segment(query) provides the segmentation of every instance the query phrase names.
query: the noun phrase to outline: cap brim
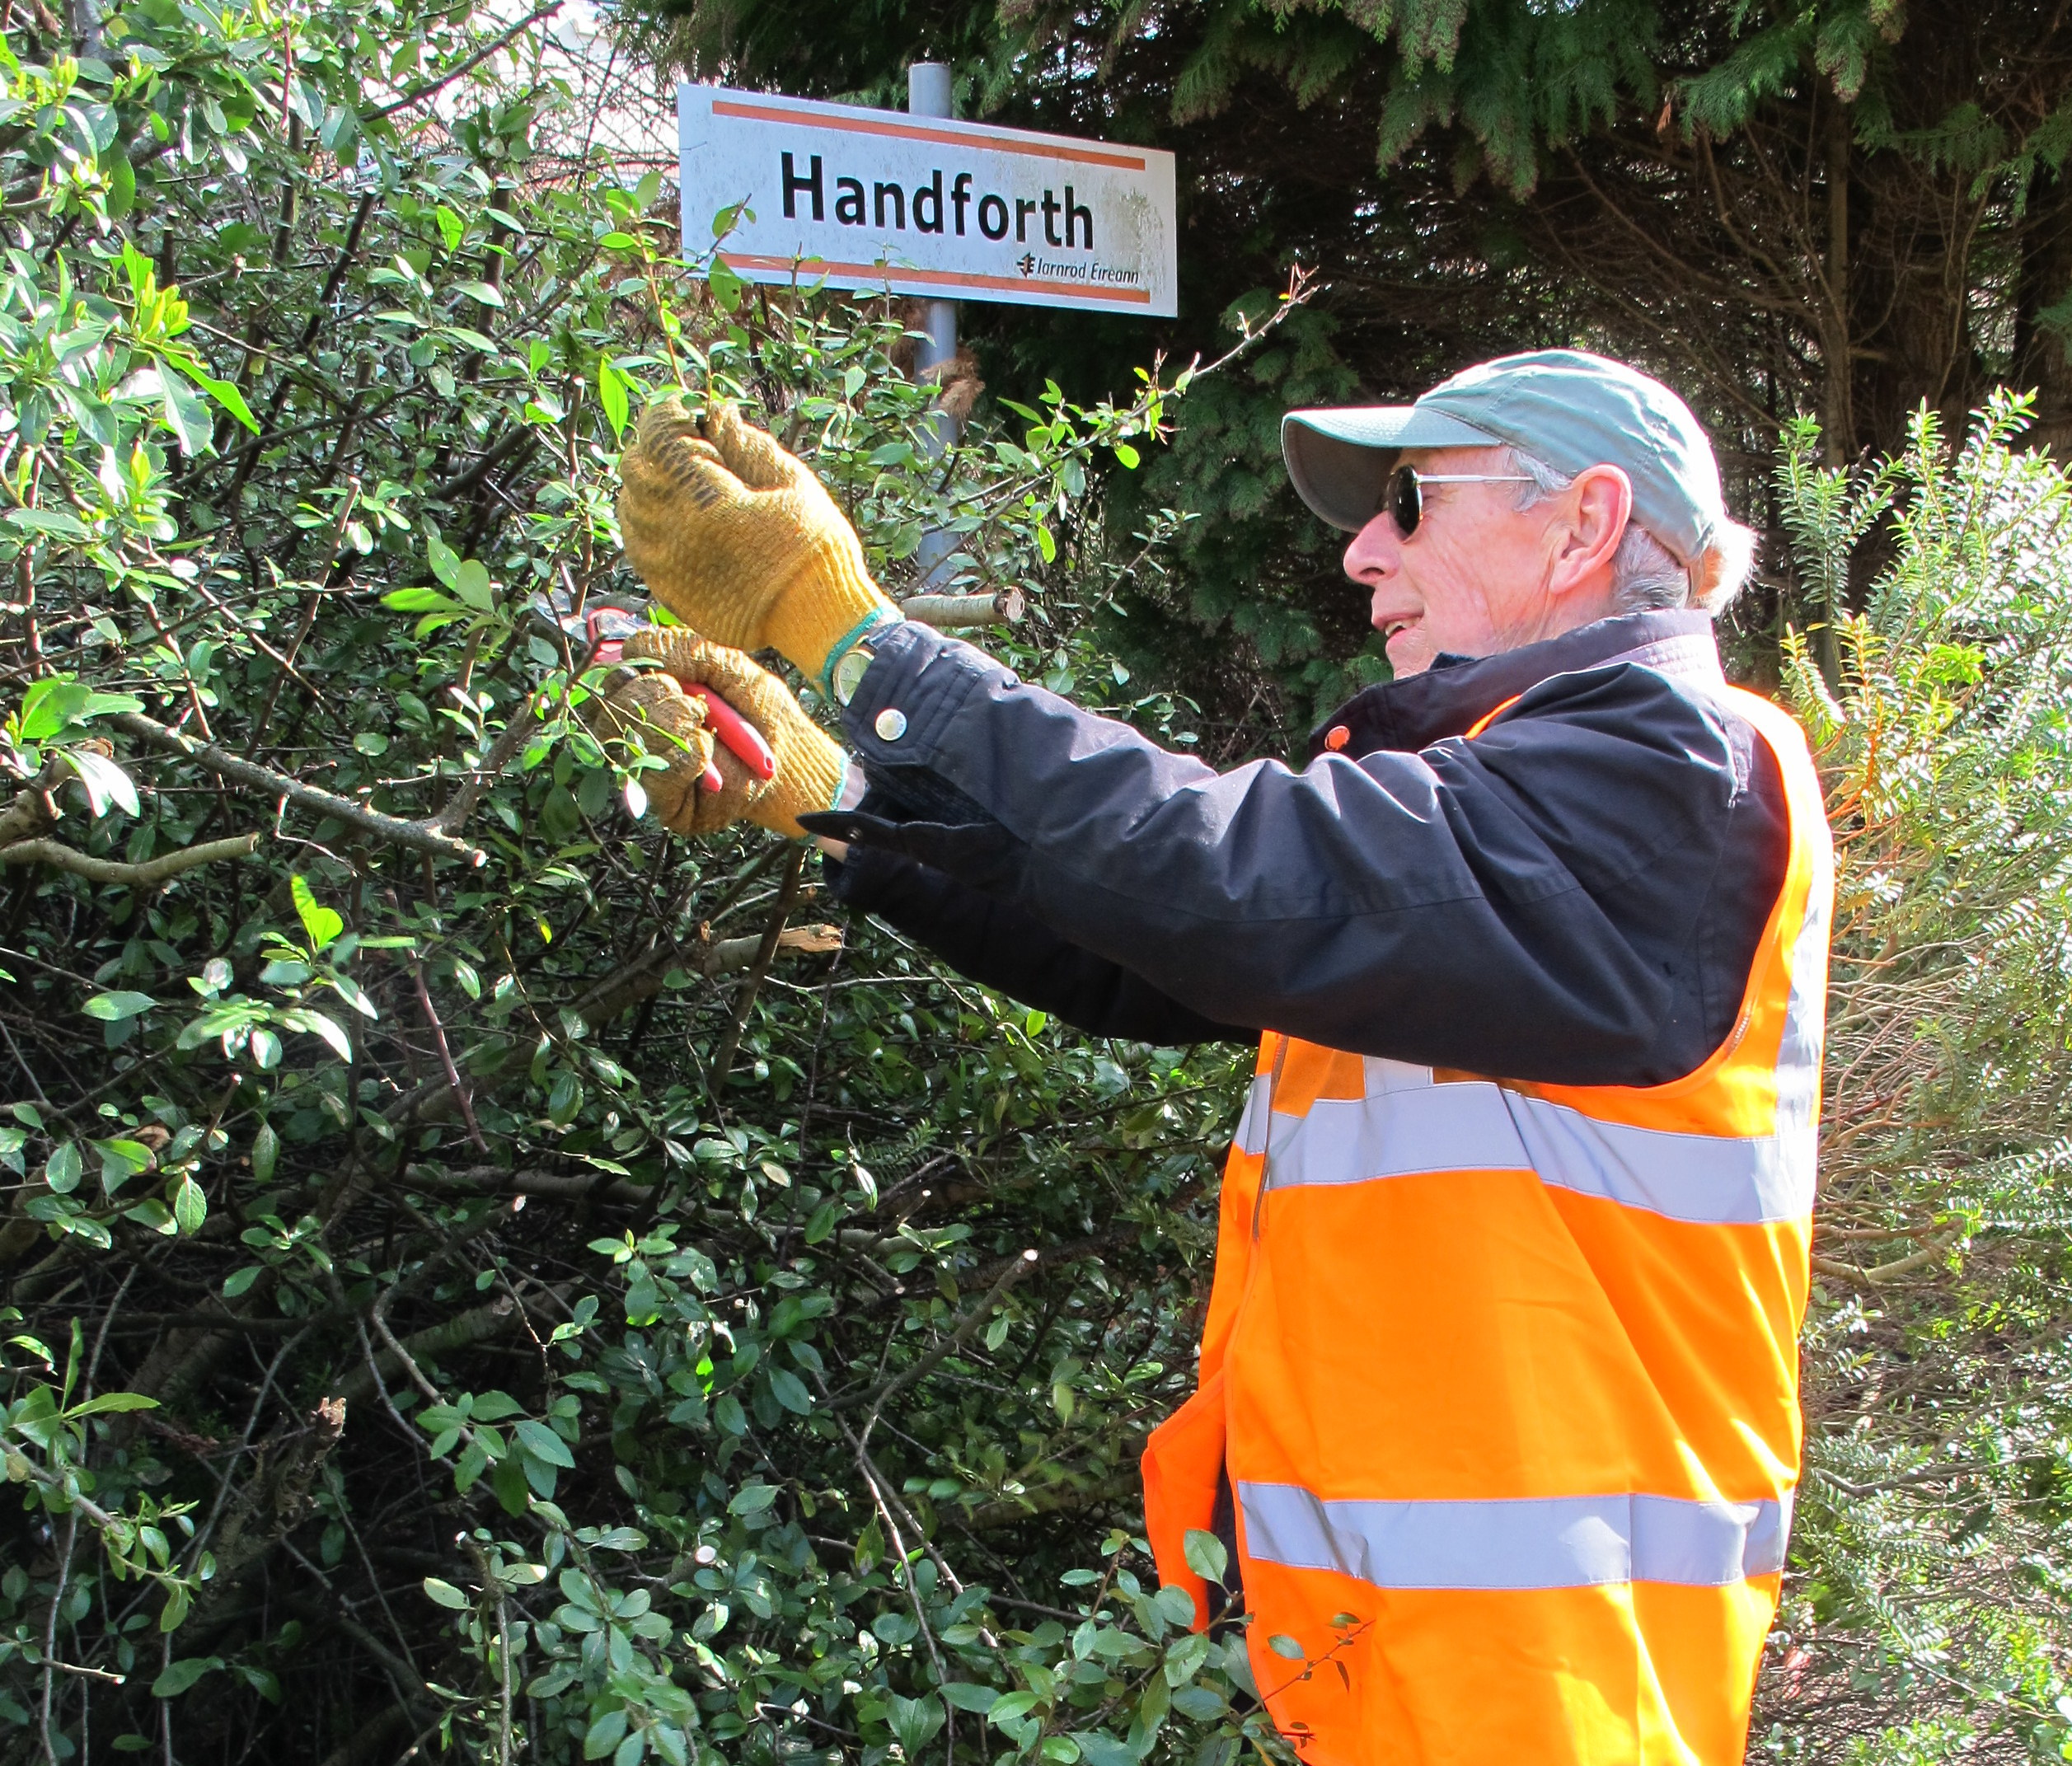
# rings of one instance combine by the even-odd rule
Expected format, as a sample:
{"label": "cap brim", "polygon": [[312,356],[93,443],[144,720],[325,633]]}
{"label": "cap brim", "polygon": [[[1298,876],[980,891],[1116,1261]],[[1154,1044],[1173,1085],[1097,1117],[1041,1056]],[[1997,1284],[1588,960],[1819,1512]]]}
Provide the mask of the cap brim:
{"label": "cap brim", "polygon": [[1404,450],[1498,445],[1500,439],[1459,419],[1426,408],[1412,405],[1306,410],[1287,413],[1282,424],[1282,446],[1291,481],[1307,506],[1328,523],[1346,532],[1358,532],[1379,512],[1384,484],[1395,455]]}

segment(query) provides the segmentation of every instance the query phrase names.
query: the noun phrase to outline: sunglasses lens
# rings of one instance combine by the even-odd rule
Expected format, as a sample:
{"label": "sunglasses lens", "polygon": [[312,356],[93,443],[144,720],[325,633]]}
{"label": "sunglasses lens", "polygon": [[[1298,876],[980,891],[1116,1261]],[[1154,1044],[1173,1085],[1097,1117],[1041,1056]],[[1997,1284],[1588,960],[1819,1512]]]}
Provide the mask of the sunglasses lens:
{"label": "sunglasses lens", "polygon": [[1421,497],[1417,475],[1412,468],[1404,466],[1397,467],[1390,475],[1386,490],[1385,505],[1401,536],[1408,538],[1415,532],[1421,517]]}

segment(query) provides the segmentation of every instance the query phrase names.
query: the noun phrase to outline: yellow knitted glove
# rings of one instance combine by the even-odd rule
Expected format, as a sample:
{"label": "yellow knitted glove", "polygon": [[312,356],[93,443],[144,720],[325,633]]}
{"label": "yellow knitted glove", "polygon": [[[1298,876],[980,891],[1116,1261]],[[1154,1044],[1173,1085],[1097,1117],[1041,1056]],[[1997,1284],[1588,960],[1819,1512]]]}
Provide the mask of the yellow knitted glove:
{"label": "yellow knitted glove", "polygon": [[879,616],[899,616],[869,574],[856,532],[811,471],[765,432],[743,423],[732,403],[715,399],[701,423],[673,394],[649,408],[640,422],[635,446],[622,457],[619,517],[627,557],[636,572],[670,611],[713,642],[749,651],[772,645],[812,679],[820,679],[832,650]]}
{"label": "yellow knitted glove", "polygon": [[[668,674],[616,668],[606,678],[604,696],[588,719],[600,738],[621,740],[668,763],[663,770],[644,770],[638,777],[663,826],[681,834],[711,833],[729,825],[746,813],[749,787],[760,785],[729,753],[723,761],[711,731],[706,727],[705,707]],[[708,767],[716,767],[727,789],[716,794],[705,788]]]}
{"label": "yellow knitted glove", "polygon": [[[652,694],[673,691],[677,702],[699,715],[698,731],[725,785],[717,794],[700,789],[703,764],[687,751],[649,790],[665,826],[679,833],[710,832],[742,817],[792,838],[805,837],[796,817],[832,808],[841,788],[848,761],[841,748],[806,715],[784,683],[740,651],[706,641],[686,630],[648,629],[626,640],[625,656],[655,659],[663,668],[634,684]],[[757,779],[723,742],[714,742],[703,705],[683,691],[689,685],[707,686],[760,733],[776,762],[773,778]]]}

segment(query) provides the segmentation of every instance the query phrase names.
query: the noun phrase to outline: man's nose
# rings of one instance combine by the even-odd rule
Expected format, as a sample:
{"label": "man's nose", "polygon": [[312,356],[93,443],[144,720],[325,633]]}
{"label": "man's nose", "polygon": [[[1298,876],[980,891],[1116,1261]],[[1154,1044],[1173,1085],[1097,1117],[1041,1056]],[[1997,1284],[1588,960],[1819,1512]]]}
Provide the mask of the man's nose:
{"label": "man's nose", "polygon": [[1390,516],[1385,512],[1376,515],[1355,536],[1346,550],[1343,565],[1349,579],[1371,586],[1395,574],[1399,565],[1401,541]]}

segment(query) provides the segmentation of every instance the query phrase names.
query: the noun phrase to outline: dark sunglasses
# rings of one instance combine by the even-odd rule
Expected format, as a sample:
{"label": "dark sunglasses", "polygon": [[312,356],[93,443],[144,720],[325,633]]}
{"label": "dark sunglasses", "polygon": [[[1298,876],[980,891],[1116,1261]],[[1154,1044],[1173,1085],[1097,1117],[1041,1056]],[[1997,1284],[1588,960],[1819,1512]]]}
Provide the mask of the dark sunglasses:
{"label": "dark sunglasses", "polygon": [[1535,481],[1524,475],[1473,475],[1423,473],[1408,464],[1397,466],[1390,475],[1384,488],[1381,507],[1391,518],[1401,537],[1407,539],[1415,533],[1421,522],[1423,512],[1422,485],[1427,484],[1480,483],[1531,483]]}

